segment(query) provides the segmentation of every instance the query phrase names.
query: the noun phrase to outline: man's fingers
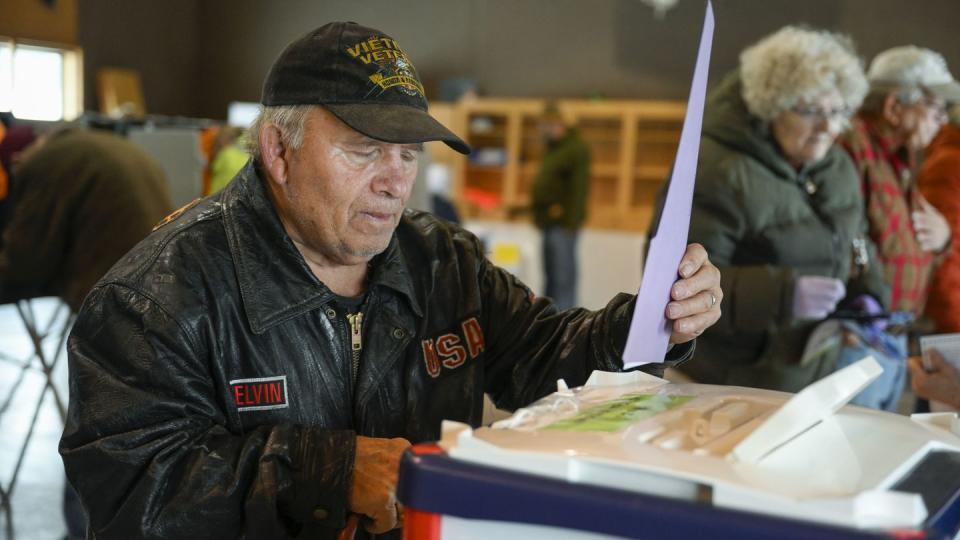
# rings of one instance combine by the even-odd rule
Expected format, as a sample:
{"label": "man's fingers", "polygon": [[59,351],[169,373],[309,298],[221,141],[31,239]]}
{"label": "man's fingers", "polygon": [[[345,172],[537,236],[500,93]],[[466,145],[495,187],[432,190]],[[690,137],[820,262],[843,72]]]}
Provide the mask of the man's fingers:
{"label": "man's fingers", "polygon": [[720,291],[720,270],[711,264],[707,264],[701,266],[696,273],[687,278],[681,279],[674,283],[671,289],[671,298],[674,300],[684,300],[696,295],[701,292],[709,290]]}
{"label": "man's fingers", "polygon": [[675,343],[683,343],[695,338],[720,318],[720,304],[722,300],[721,278],[719,269],[709,261],[708,254],[702,245],[694,243],[688,246],[678,269],[681,278],[672,285],[671,292],[671,300],[666,309],[666,317],[674,321],[670,342]]}
{"label": "man's fingers", "polygon": [[397,527],[398,523],[398,510],[395,499],[391,498],[388,505],[384,506],[375,516],[368,516],[368,521],[364,528],[371,533],[378,534],[384,533]]}
{"label": "man's fingers", "polygon": [[703,265],[708,259],[708,254],[704,247],[696,243],[688,245],[684,255],[680,263],[678,270],[680,277],[687,278],[695,274]]}
{"label": "man's fingers", "polygon": [[386,439],[357,436],[352,484],[349,497],[349,506],[351,511],[366,516],[364,526],[369,532],[382,533],[397,527],[397,505],[395,492],[400,458],[410,443],[402,438]]}
{"label": "man's fingers", "polygon": [[722,291],[718,288],[714,290],[703,291],[690,298],[680,301],[673,301],[668,304],[666,310],[666,318],[674,320],[706,312],[715,308],[719,308],[722,300]]}
{"label": "man's fingers", "polygon": [[709,311],[677,320],[673,322],[673,330],[670,340],[673,343],[683,343],[691,340],[702,334],[704,330],[714,324],[720,317],[721,313],[719,309],[713,309]]}

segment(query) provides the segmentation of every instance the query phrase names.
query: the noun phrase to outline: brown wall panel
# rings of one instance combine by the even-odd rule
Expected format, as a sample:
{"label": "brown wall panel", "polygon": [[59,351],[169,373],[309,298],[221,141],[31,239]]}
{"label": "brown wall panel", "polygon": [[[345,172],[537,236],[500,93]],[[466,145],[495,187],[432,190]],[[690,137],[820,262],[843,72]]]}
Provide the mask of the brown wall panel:
{"label": "brown wall panel", "polygon": [[[148,112],[224,118],[229,101],[257,101],[267,68],[286,43],[305,32],[331,20],[352,20],[379,28],[394,36],[411,55],[427,83],[456,75],[474,77],[485,96],[685,99],[704,5],[700,0],[682,0],[660,20],[641,0],[319,0],[79,0],[78,37],[86,52],[87,104],[95,103],[91,77],[101,65],[136,69],[142,73]],[[960,75],[960,49],[956,45],[956,28],[960,15],[960,0],[714,0],[717,23],[710,80],[715,81],[735,65],[742,48],[786,24],[806,24],[851,34],[866,59],[887,47],[911,43],[939,50],[945,55],[954,73]]]}
{"label": "brown wall panel", "polygon": [[140,74],[147,114],[195,116],[199,114],[197,94],[201,89],[199,60],[202,48],[199,10],[200,0],[80,0],[78,37],[84,50],[85,105],[88,110],[97,110],[96,74],[101,67],[114,67],[135,70]]}
{"label": "brown wall panel", "polygon": [[23,39],[39,40],[64,44],[75,44],[77,40],[77,0],[57,0],[50,2],[39,0],[0,0],[0,35]]}

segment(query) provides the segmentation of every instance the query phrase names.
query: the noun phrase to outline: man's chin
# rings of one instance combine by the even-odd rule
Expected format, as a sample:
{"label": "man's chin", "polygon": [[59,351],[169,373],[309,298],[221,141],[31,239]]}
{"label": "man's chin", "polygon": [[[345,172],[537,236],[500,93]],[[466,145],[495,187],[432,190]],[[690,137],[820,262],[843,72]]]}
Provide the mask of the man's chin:
{"label": "man's chin", "polygon": [[361,259],[367,261],[380,254],[388,248],[390,239],[388,236],[383,242],[371,242],[361,245],[348,246],[347,253],[352,257],[356,259]]}

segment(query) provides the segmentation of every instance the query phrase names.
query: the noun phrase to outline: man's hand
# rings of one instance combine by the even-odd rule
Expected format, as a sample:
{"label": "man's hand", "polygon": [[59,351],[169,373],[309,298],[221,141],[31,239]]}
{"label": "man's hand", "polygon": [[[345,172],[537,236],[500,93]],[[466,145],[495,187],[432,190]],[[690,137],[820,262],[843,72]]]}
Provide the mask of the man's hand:
{"label": "man's hand", "polygon": [[914,392],[918,395],[927,399],[942,402],[960,410],[960,375],[942,356],[937,350],[931,350],[929,355],[931,371],[927,371],[923,365],[920,357],[910,357],[908,364],[911,375],[911,384]]}
{"label": "man's hand", "polygon": [[365,528],[370,532],[377,534],[385,532],[402,525],[402,510],[396,500],[395,493],[398,476],[399,462],[403,452],[411,445],[407,440],[400,438],[388,439],[357,436],[352,484],[349,496],[349,507],[351,512],[364,516]]}
{"label": "man's hand", "polygon": [[923,250],[941,252],[947,245],[951,238],[951,232],[948,222],[940,212],[924,198],[920,196],[919,201],[920,210],[912,212],[912,220],[918,242]]}
{"label": "man's hand", "polygon": [[720,271],[709,261],[707,252],[701,244],[689,244],[680,264],[678,272],[681,278],[675,282],[671,290],[672,301],[666,306],[666,318],[673,321],[671,338],[670,343],[682,343],[692,340],[717,321],[721,314],[720,306],[723,296],[720,284]]}

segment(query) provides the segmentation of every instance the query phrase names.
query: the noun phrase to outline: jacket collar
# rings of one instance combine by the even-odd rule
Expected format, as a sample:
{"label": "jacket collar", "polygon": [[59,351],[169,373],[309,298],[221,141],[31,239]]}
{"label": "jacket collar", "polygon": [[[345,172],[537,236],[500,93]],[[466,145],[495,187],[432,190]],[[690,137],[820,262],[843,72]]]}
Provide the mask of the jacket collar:
{"label": "jacket collar", "polygon": [[[284,229],[268,195],[262,178],[254,161],[250,160],[235,180],[223,192],[221,202],[224,207],[224,223],[230,251],[235,265],[245,312],[253,332],[259,334],[278,324],[312,310],[328,302],[334,296],[329,288],[316,278]],[[418,316],[422,314],[414,292],[413,283],[395,233],[388,247],[384,252],[373,259],[369,290],[379,286],[389,287],[407,297],[413,310]]]}
{"label": "jacket collar", "polygon": [[418,317],[422,317],[423,313],[415,291],[413,280],[396,232],[395,231],[386,250],[374,258],[371,263],[371,288],[380,286],[392,289],[406,297],[411,308]]}

